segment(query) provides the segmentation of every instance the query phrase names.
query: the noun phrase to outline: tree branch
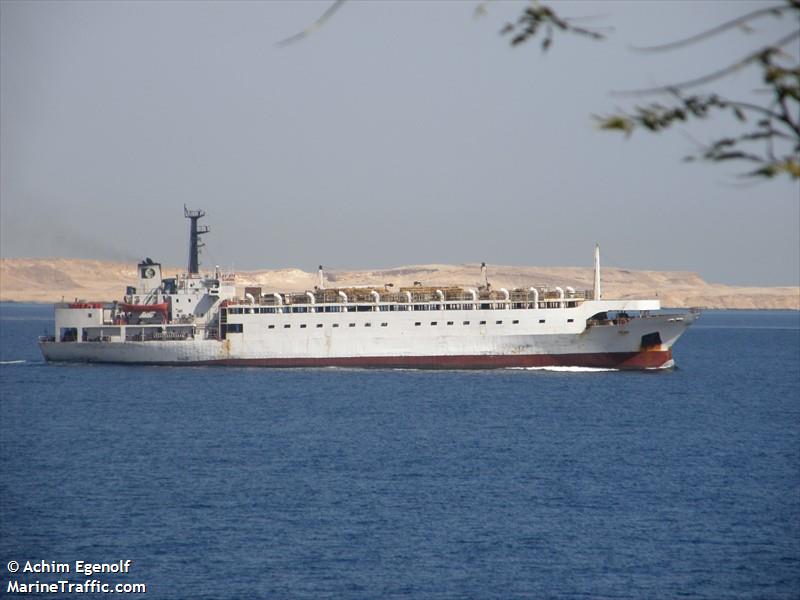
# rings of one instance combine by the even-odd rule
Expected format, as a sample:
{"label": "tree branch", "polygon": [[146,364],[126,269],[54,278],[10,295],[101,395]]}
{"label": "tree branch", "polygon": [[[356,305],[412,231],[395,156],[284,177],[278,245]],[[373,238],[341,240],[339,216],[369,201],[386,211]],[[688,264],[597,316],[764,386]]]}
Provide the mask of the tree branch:
{"label": "tree branch", "polygon": [[759,50],[748,55],[729,66],[701,77],[676,84],[644,89],[612,92],[612,94],[620,96],[630,96],[662,93],[694,87],[722,78],[756,61],[763,61],[780,48],[787,45],[794,40],[800,38],[800,31],[795,31],[780,39],[773,45]]}
{"label": "tree branch", "polygon": [[749,21],[759,17],[771,14],[775,16],[781,16],[782,12],[796,7],[789,3],[782,5],[776,5],[759,9],[689,37],[669,43],[661,45],[645,47],[632,47],[632,49],[641,52],[658,52],[676,49],[696,43],[715,36],[729,29],[740,26]]}
{"label": "tree branch", "polygon": [[552,43],[555,30],[573,33],[598,40],[605,37],[599,30],[576,26],[571,24],[568,19],[564,19],[547,6],[535,4],[526,8],[515,23],[507,23],[500,31],[501,35],[511,35],[511,45],[515,46],[525,42],[536,35],[542,27],[545,31],[545,35],[541,45],[544,51],[548,50]]}
{"label": "tree branch", "polygon": [[329,19],[339,10],[346,0],[335,0],[324,12],[317,20],[304,30],[278,42],[278,46],[286,46],[304,39],[322,27],[328,19]]}
{"label": "tree branch", "polygon": [[779,105],[781,109],[781,116],[779,119],[788,125],[795,133],[800,140],[800,124],[792,120],[791,113],[790,113],[785,95],[779,95]]}

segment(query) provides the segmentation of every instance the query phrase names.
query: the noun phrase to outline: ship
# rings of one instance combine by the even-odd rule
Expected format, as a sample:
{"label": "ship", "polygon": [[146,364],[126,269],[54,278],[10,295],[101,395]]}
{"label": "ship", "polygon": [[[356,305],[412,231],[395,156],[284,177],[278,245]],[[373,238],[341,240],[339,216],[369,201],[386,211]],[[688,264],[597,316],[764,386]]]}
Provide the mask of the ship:
{"label": "ship", "polygon": [[206,212],[184,208],[184,217],[189,220],[189,257],[187,271],[167,278],[160,264],[147,257],[137,265],[138,281],[116,302],[97,302],[77,300],[54,305],[54,335],[39,337],[39,346],[46,361],[164,365],[225,365],[271,367],[326,367],[444,369],[571,367],[614,369],[667,369],[675,366],[671,348],[699,314],[696,310],[664,312],[658,299],[608,299],[602,295],[599,246],[595,245],[593,286],[591,290],[533,285],[514,289],[496,288],[490,284],[485,263],[481,265],[481,280],[475,285],[426,286],[420,281],[411,286],[327,285],[324,269],[319,266],[317,286],[302,293],[236,286],[236,275],[216,267],[212,273],[200,273],[201,238],[210,228],[199,224]]}

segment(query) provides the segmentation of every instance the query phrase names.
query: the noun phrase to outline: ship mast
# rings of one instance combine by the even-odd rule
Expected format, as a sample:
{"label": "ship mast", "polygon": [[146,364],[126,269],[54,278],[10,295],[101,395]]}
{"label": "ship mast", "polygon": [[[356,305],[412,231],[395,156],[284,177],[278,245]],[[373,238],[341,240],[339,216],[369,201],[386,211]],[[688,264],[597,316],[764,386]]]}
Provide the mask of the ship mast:
{"label": "ship mast", "polygon": [[186,218],[190,219],[190,239],[189,256],[188,271],[190,275],[199,274],[199,254],[200,250],[204,245],[200,240],[201,235],[210,232],[207,225],[198,226],[198,220],[206,215],[203,210],[189,210],[184,204],[184,214]]}
{"label": "ship mast", "polygon": [[594,258],[594,275],[593,298],[595,300],[600,300],[601,298],[600,268],[600,252],[599,243],[596,243]]}

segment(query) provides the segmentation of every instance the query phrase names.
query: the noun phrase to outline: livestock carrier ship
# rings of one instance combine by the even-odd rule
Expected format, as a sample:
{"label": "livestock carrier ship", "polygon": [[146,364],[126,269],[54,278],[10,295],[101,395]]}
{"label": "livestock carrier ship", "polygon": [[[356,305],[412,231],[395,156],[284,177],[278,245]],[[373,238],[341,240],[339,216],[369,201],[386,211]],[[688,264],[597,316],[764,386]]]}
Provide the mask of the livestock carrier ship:
{"label": "livestock carrier ship", "polygon": [[202,275],[199,268],[200,238],[209,228],[198,223],[205,215],[204,211],[183,209],[190,222],[190,247],[187,273],[165,278],[160,264],[148,258],[137,265],[138,280],[119,301],[56,303],[54,335],[38,339],[45,360],[59,361],[177,365],[228,365],[276,367],[493,368],[524,367],[583,367],[629,369],[656,369],[673,367],[672,346],[698,315],[693,311],[664,314],[657,299],[629,300],[603,298],[601,294],[599,248],[595,247],[594,284],[590,292],[558,287],[493,288],[486,276],[486,267],[482,265],[482,283],[473,287],[454,286],[327,286],[320,266],[318,286],[301,293],[263,290],[254,286],[238,292],[234,274],[220,271]]}

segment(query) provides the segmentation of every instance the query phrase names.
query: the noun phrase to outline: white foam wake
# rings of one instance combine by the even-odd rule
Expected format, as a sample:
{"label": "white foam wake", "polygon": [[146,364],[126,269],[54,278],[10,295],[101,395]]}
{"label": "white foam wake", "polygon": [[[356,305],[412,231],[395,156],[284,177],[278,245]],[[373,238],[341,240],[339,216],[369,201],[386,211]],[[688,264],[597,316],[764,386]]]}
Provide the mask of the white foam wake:
{"label": "white foam wake", "polygon": [[675,363],[673,359],[670,359],[662,365],[657,367],[650,367],[645,370],[660,370],[671,369],[675,367]]}
{"label": "white foam wake", "polygon": [[557,372],[601,372],[618,371],[618,369],[610,368],[596,368],[590,367],[568,366],[543,366],[541,367],[511,367],[512,369],[525,370],[537,370]]}
{"label": "white foam wake", "polygon": [[28,362],[25,360],[11,360],[9,361],[0,361],[0,365],[20,364]]}

